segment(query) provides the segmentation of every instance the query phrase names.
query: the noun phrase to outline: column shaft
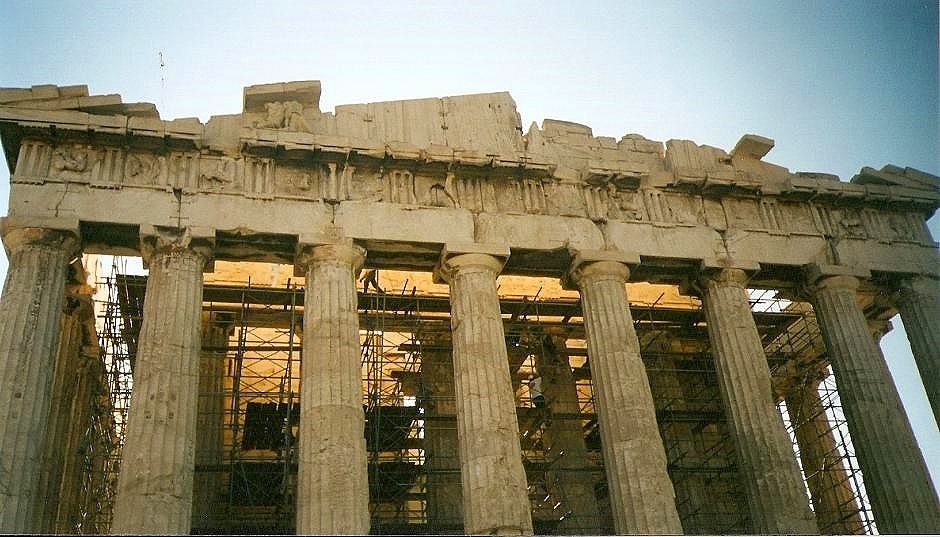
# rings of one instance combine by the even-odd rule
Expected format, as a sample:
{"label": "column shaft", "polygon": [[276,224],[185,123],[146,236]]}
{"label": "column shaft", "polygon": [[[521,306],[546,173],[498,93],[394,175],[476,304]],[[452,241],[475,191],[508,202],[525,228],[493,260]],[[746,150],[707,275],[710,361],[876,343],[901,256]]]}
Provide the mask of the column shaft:
{"label": "column shaft", "polygon": [[495,257],[483,254],[462,254],[447,260],[442,271],[451,288],[451,318],[458,432],[463,490],[465,532],[472,534],[531,534],[533,530],[525,474],[523,467],[514,395],[512,391],[503,326],[496,287],[496,277],[502,265]]}
{"label": "column shaft", "polygon": [[[453,363],[451,353],[448,349],[422,350],[422,380],[425,390],[424,440],[427,472],[426,493],[429,532],[437,534],[459,530],[463,527],[462,500],[457,426]],[[421,342],[440,347],[441,341]]]}
{"label": "column shaft", "polygon": [[813,294],[813,304],[828,351],[843,407],[879,532],[884,533],[940,533],[940,507],[929,475],[886,364],[870,333],[864,316],[857,303],[855,290],[859,282],[853,276],[830,276],[819,280]]}
{"label": "column shaft", "polygon": [[306,269],[306,285],[304,309],[301,376],[297,518],[297,533],[302,534],[368,534],[370,525],[368,473],[362,402],[360,347],[355,281],[364,259],[364,250],[353,245],[325,245],[304,248],[297,263]]}
{"label": "column shaft", "polygon": [[64,465],[69,454],[68,449],[70,425],[74,418],[72,412],[76,389],[80,381],[80,355],[82,339],[82,327],[77,315],[70,313],[62,315],[60,337],[53,375],[51,404],[45,438],[43,444],[43,459],[47,463],[42,467],[39,491],[37,495],[37,515],[40,522],[39,530],[48,533],[55,533],[57,515],[60,503],[60,489],[62,484]]}
{"label": "column shaft", "polygon": [[204,312],[202,326],[202,346],[200,358],[199,387],[195,449],[195,469],[193,493],[192,526],[196,528],[211,528],[213,512],[217,510],[216,500],[219,492],[221,472],[220,467],[223,461],[223,445],[224,406],[223,377],[231,324],[215,322]]}
{"label": "column shaft", "polygon": [[49,416],[53,373],[60,332],[60,322],[69,260],[78,246],[74,236],[63,232],[37,228],[6,229],[3,239],[9,261],[9,265],[0,305],[0,408],[3,412],[0,424],[0,533],[31,533],[37,531],[36,497],[43,460],[42,446]]}
{"label": "column shaft", "polygon": [[550,409],[551,419],[543,435],[543,441],[550,449],[549,456],[558,458],[551,466],[549,478],[564,504],[564,509],[571,512],[557,526],[556,531],[568,535],[597,535],[603,532],[586,449],[576,384],[571,370],[564,337],[546,336],[543,340],[543,352],[537,357],[536,364],[537,370],[542,379],[542,388]]}
{"label": "column shaft", "polygon": [[903,284],[902,290],[897,294],[896,301],[919,373],[925,388],[936,422],[940,425],[940,280],[921,276]]}
{"label": "column shaft", "polygon": [[118,533],[186,534],[190,531],[193,484],[194,450],[198,388],[203,273],[208,257],[208,253],[190,247],[188,238],[168,234],[153,238],[153,251],[145,250],[149,265],[142,324],[134,370],[133,386],[121,470],[118,480],[111,532]]}
{"label": "column shaft", "polygon": [[785,396],[786,404],[800,453],[800,458],[813,504],[816,521],[822,534],[864,534],[865,530],[859,514],[859,508],[838,450],[832,428],[826,416],[818,390],[818,379],[809,382],[799,388],[788,391]]}
{"label": "column shaft", "polygon": [[83,495],[88,493],[83,488],[86,474],[98,470],[86,466],[87,449],[95,450],[85,444],[90,424],[92,423],[94,410],[94,399],[107,391],[100,383],[103,373],[103,365],[97,341],[92,341],[92,345],[83,346],[76,374],[77,382],[70,413],[71,417],[64,447],[65,457],[63,463],[61,485],[58,491],[59,499],[55,532],[61,534],[76,533],[78,526],[82,519]]}
{"label": "column shaft", "polygon": [[639,343],[634,329],[624,284],[629,273],[625,265],[610,261],[599,261],[578,266],[571,276],[580,289],[588,351],[604,459],[616,532],[623,534],[679,534],[682,530],[675,504],[675,492],[667,472],[667,461],[656,419],[654,404],[645,368],[639,352]]}
{"label": "column shaft", "polygon": [[734,437],[740,480],[745,489],[753,531],[761,534],[818,533],[790,440],[773,398],[770,372],[749,303],[745,286],[746,276],[742,270],[725,269],[702,279],[701,288],[708,331],[722,399]]}

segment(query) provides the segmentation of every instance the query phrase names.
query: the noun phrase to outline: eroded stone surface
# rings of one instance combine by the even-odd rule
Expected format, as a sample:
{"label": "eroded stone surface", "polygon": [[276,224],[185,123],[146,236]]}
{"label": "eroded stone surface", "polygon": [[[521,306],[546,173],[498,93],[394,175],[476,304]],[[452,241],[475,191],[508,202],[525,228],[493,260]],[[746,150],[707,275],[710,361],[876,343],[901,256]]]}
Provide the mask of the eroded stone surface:
{"label": "eroded stone surface", "polygon": [[31,533],[39,530],[36,510],[43,452],[41,448],[48,424],[53,374],[60,333],[59,329],[69,261],[77,246],[74,235],[66,232],[35,228],[10,228],[8,220],[3,228],[3,240],[9,259],[9,266],[0,303],[0,356],[4,357],[0,371],[0,407],[4,412],[0,425],[0,508],[0,533]]}
{"label": "eroded stone surface", "polygon": [[746,274],[740,269],[725,269],[702,278],[700,285],[721,396],[734,434],[740,480],[745,489],[753,532],[761,534],[814,534],[818,532],[786,429],[775,405],[771,389],[770,372],[757,328],[754,322],[745,286]]}
{"label": "eroded stone surface", "polygon": [[358,319],[356,304],[356,277],[363,263],[365,252],[347,241],[334,244],[303,246],[296,265],[305,272],[306,278],[302,376],[301,384],[297,502],[297,533],[302,534],[368,534],[370,525],[368,480],[360,366]]}
{"label": "eroded stone surface", "polygon": [[[685,140],[654,141],[634,133],[618,138],[594,135],[589,126],[550,118],[524,132],[510,95],[501,93],[344,105],[329,113],[319,110],[320,83],[305,81],[246,87],[242,113],[214,117],[204,124],[194,117],[162,121],[151,104],[124,104],[117,95],[90,95],[84,86],[0,89],[0,125],[12,174],[10,215],[36,229],[74,229],[80,220],[85,250],[125,255],[138,252],[138,237],[153,228],[188,229],[216,238],[215,258],[293,264],[298,244],[324,244],[346,236],[369,248],[369,265],[429,271],[441,257],[443,245],[465,244],[463,253],[491,255],[479,245],[500,242],[505,272],[556,278],[569,269],[572,251],[632,252],[631,260],[604,260],[636,264],[635,280],[675,283],[693,276],[703,267],[747,267],[763,287],[799,288],[799,266],[824,266],[865,276],[868,296],[911,276],[934,281],[940,276],[940,257],[924,222],[940,205],[940,178],[903,167],[864,168],[849,183],[824,173],[791,171],[764,160],[774,141],[748,134],[730,151]],[[340,404],[325,397],[319,411],[307,412],[307,430],[331,430],[322,442],[333,455],[358,462],[363,449],[342,439],[361,437],[361,407],[350,386]],[[643,519],[647,500],[666,504],[658,454],[642,464],[628,438],[609,457],[621,480],[643,482],[634,519]],[[367,487],[358,476],[343,494],[366,498],[335,524],[324,511],[333,499],[324,487],[314,517],[329,531],[368,531]],[[480,531],[532,531],[520,504],[493,506],[501,521],[487,525],[476,503],[468,526]],[[351,356],[357,344],[349,311],[340,316],[323,310],[321,345],[336,344]],[[935,334],[936,292],[899,305],[919,337]],[[477,353],[481,337],[489,353],[505,345],[494,336],[498,309],[454,331],[470,330],[459,346]],[[584,304],[623,337],[619,283],[603,285],[602,297]],[[308,279],[306,291],[334,309],[347,298],[346,267],[323,275],[324,287]],[[856,375],[847,361],[861,332],[823,325],[830,337],[846,343],[841,375]],[[41,285],[30,292],[16,289],[8,300],[52,311]],[[885,514],[908,508],[906,503],[881,503],[886,528],[915,528],[904,515]],[[934,376],[936,357],[916,349],[939,347],[929,341],[911,341],[924,376]],[[497,440],[506,446],[514,426],[500,398]],[[884,478],[871,458],[895,456],[897,451],[876,446],[866,460],[877,483]],[[348,358],[342,371],[327,370],[326,377],[352,383],[354,359]],[[180,502],[171,495],[153,500],[154,508],[176,512]],[[650,531],[674,531],[668,508],[665,520],[648,520]],[[472,392],[490,380],[457,377]],[[348,477],[320,469],[325,484]],[[883,441],[862,431],[855,444]],[[649,415],[634,419],[648,438]],[[867,410],[859,385],[847,387]],[[483,418],[467,417],[473,429],[486,427]],[[595,333],[594,353],[609,335]],[[864,369],[870,372],[871,354],[863,348]],[[628,408],[645,408],[646,401],[629,400]],[[898,451],[916,453],[916,446],[907,442]],[[32,495],[29,479],[17,494]],[[519,488],[513,468],[508,489]],[[884,419],[904,419],[893,410]],[[632,471],[652,473],[636,479]],[[16,341],[32,335],[8,335]]]}
{"label": "eroded stone surface", "polygon": [[464,507],[464,531],[469,534],[532,534],[533,530],[519,440],[514,396],[507,364],[508,358],[496,287],[496,277],[503,265],[498,258],[479,252],[460,253],[445,259],[439,275],[451,285],[454,379]]}
{"label": "eroded stone surface", "polygon": [[849,481],[849,477],[838,453],[832,425],[828,420],[818,390],[820,378],[808,380],[805,384],[786,393],[785,400],[799,449],[800,458],[814,508],[814,513],[819,529],[826,534],[865,534],[865,529],[858,511],[859,507]]}
{"label": "eroded stone surface", "polygon": [[814,282],[813,304],[830,357],[844,411],[858,459],[865,477],[865,487],[872,505],[879,531],[886,533],[937,533],[940,529],[940,504],[908,421],[884,359],[869,331],[865,318],[856,301],[857,277],[842,274],[823,277]]}
{"label": "eroded stone surface", "polygon": [[450,338],[422,339],[421,370],[426,399],[425,403],[424,440],[426,459],[425,464],[428,470],[426,489],[428,526],[431,533],[459,533],[463,528],[463,498],[460,475],[460,464],[452,352]]}
{"label": "eroded stone surface", "polygon": [[118,479],[111,532],[116,533],[186,534],[190,531],[194,472],[200,353],[201,346],[200,329],[202,305],[202,273],[210,258],[206,247],[193,241],[191,236],[173,231],[156,232],[146,240],[144,248],[149,267],[143,318],[134,370],[134,383],[129,410],[126,438],[122,453],[122,470]]}
{"label": "eroded stone surface", "polygon": [[542,389],[547,402],[551,418],[543,435],[543,442],[548,446],[549,454],[557,458],[553,463],[548,477],[553,491],[563,502],[562,508],[566,516],[555,530],[562,534],[600,535],[604,532],[594,490],[594,484],[589,468],[588,454],[584,438],[576,384],[571,371],[564,337],[544,336],[543,341],[544,352],[535,363],[542,380]]}
{"label": "eroded stone surface", "polygon": [[896,301],[909,342],[936,421],[940,424],[940,280],[926,277],[919,277],[902,284],[902,289],[896,294]]}
{"label": "eroded stone surface", "polygon": [[615,528],[618,534],[679,534],[682,529],[676,509],[674,489],[666,470],[667,460],[657,425],[654,405],[648,380],[639,350],[639,343],[633,326],[624,285],[629,273],[627,266],[614,261],[602,260],[575,267],[571,279],[580,289],[596,405]]}

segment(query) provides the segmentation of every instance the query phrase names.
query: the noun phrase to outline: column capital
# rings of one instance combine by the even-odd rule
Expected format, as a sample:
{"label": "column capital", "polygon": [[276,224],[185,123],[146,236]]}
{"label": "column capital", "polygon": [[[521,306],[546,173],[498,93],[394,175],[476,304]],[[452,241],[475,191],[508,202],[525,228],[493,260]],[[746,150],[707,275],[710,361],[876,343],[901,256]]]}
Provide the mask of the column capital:
{"label": "column capital", "polygon": [[629,277],[631,268],[637,266],[640,262],[639,255],[631,252],[604,250],[570,250],[572,261],[568,271],[562,276],[562,286],[567,289],[579,289],[583,280],[601,277],[618,279],[624,284]]}
{"label": "column capital", "polygon": [[31,245],[45,246],[62,249],[68,252],[70,256],[78,253],[80,249],[80,237],[77,221],[72,222],[63,220],[39,219],[24,219],[12,217],[0,218],[0,233],[8,257],[23,247]]}
{"label": "column capital", "polygon": [[704,267],[696,274],[691,276],[680,284],[679,289],[681,294],[699,297],[703,296],[702,289],[712,282],[717,284],[722,287],[732,286],[746,289],[746,284],[755,271],[751,271],[745,268],[731,267]]}
{"label": "column capital", "polygon": [[475,243],[447,243],[443,248],[440,260],[433,270],[433,278],[435,283],[449,283],[457,272],[472,267],[490,271],[497,275],[501,272],[510,254],[509,247],[501,244]]}
{"label": "column capital", "polygon": [[358,273],[364,265],[367,250],[357,245],[350,239],[342,239],[336,242],[328,243],[307,243],[301,242],[298,246],[295,261],[295,276],[301,277],[306,276],[306,272],[311,265],[329,263],[349,266],[354,273]]}
{"label": "column capital", "polygon": [[144,268],[148,268],[156,255],[180,255],[187,252],[195,253],[204,259],[203,272],[211,272],[214,267],[215,230],[210,228],[192,227],[182,228],[142,225],[139,232],[140,240],[140,249]]}

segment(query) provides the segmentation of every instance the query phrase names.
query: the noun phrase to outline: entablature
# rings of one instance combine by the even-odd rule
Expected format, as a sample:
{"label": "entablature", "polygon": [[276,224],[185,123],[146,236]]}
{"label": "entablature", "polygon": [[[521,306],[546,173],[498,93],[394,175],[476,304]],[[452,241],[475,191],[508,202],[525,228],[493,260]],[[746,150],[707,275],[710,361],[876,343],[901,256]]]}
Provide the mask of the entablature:
{"label": "entablature", "polygon": [[246,88],[244,113],[213,117],[206,125],[193,118],[165,121],[155,114],[127,113],[109,97],[108,114],[59,98],[33,99],[22,91],[12,101],[0,90],[0,130],[11,171],[11,217],[77,219],[100,251],[133,249],[136,226],[195,226],[216,229],[219,258],[291,262],[291,239],[323,226],[336,226],[369,250],[368,264],[398,268],[431,268],[445,243],[484,242],[507,244],[511,251],[506,272],[547,276],[565,271],[569,248],[632,251],[645,260],[632,277],[671,282],[699,266],[760,266],[772,281],[789,278],[789,268],[817,262],[858,265],[876,274],[938,274],[937,246],[924,223],[940,205],[940,178],[905,167],[865,168],[848,184],[829,174],[794,172],[761,160],[774,144],[767,138],[746,134],[731,152],[685,140],[653,141],[632,133],[621,138],[595,137],[588,126],[549,119],[523,135],[511,97],[504,93],[338,107],[336,114],[319,112],[319,84],[294,83]]}

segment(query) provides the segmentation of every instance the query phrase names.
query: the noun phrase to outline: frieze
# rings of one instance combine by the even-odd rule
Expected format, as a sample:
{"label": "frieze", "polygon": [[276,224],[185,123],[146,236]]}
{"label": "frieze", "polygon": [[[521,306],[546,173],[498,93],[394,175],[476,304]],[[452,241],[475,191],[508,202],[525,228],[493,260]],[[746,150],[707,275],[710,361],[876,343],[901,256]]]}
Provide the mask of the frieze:
{"label": "frieze", "polygon": [[128,154],[125,160],[124,181],[126,185],[146,187],[158,186],[166,183],[163,177],[166,172],[166,156],[149,153],[140,153],[134,152]]}
{"label": "frieze", "polygon": [[24,141],[21,145],[17,161],[17,165],[11,180],[14,183],[19,183],[42,184],[48,176],[49,171],[52,159],[53,149],[51,145],[36,141]]}
{"label": "frieze", "polygon": [[276,165],[273,159],[257,157],[251,157],[242,159],[243,169],[244,192],[246,196],[251,198],[274,199],[275,195],[275,191]]}
{"label": "frieze", "polygon": [[416,202],[420,205],[435,207],[459,208],[460,204],[456,191],[455,182],[455,174],[448,172],[443,178],[427,175],[419,175],[415,177]]}
{"label": "frieze", "polygon": [[[782,234],[806,234],[848,239],[933,245],[921,213],[902,210],[899,203],[885,203],[885,196],[897,188],[881,185],[854,185],[849,196],[824,195],[812,200],[796,200],[784,193],[779,196],[714,196],[706,191],[676,191],[668,184],[652,187],[650,177],[593,174],[590,181],[573,178],[562,180],[543,175],[531,177],[522,170],[510,172],[477,166],[468,169],[395,160],[390,167],[387,161],[358,157],[357,164],[291,159],[279,164],[275,158],[241,155],[232,156],[193,151],[146,152],[105,145],[66,143],[54,146],[41,141],[25,140],[21,144],[12,183],[41,184],[48,181],[86,184],[93,188],[149,188],[273,199],[277,197],[333,202],[356,201],[445,208],[460,208],[476,213],[532,214],[587,218],[594,221],[649,222],[658,226],[705,226]],[[878,206],[867,206],[858,200],[857,193],[864,191],[878,193]],[[828,192],[842,188],[838,185],[829,185]]]}
{"label": "frieze", "polygon": [[276,167],[275,175],[276,197],[316,200],[320,198],[319,188],[323,165],[299,166],[288,164],[281,164]]}
{"label": "frieze", "polygon": [[200,168],[199,179],[199,185],[200,191],[220,191],[230,189],[235,186],[237,168],[235,159],[226,157],[214,158],[201,157],[199,163]]}
{"label": "frieze", "polygon": [[80,144],[64,144],[56,147],[53,152],[51,166],[51,172],[67,181],[74,182],[87,182],[90,169],[97,155],[95,149],[92,147]]}
{"label": "frieze", "polygon": [[650,220],[646,212],[642,194],[632,190],[624,190],[617,189],[609,191],[608,200],[608,217],[613,220],[618,220],[630,222],[636,222]]}
{"label": "frieze", "polygon": [[765,217],[762,204],[758,200],[748,199],[729,198],[727,199],[722,199],[722,204],[725,210],[726,221],[729,228],[749,230],[755,230],[774,229],[769,221]]}
{"label": "frieze", "polygon": [[120,189],[123,181],[124,169],[125,151],[114,147],[102,147],[96,153],[96,157],[90,168],[90,177],[89,186],[99,188],[109,188]]}
{"label": "frieze", "polygon": [[198,192],[199,186],[199,178],[201,170],[199,162],[200,156],[198,152],[171,152],[168,159],[168,172],[165,178],[167,182],[163,185],[166,190],[178,190],[189,193],[193,193]]}
{"label": "frieze", "polygon": [[815,208],[811,205],[803,203],[794,203],[785,201],[777,198],[775,202],[779,215],[777,220],[780,225],[780,230],[788,233],[807,234],[823,234],[822,230],[815,225],[814,214]]}
{"label": "frieze", "polygon": [[350,200],[373,202],[380,202],[385,201],[385,193],[386,191],[384,169],[380,168],[378,169],[364,169],[355,175],[356,179],[349,184],[347,193]]}

